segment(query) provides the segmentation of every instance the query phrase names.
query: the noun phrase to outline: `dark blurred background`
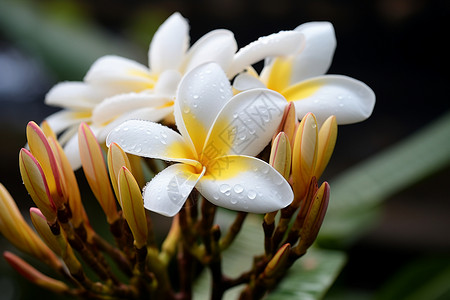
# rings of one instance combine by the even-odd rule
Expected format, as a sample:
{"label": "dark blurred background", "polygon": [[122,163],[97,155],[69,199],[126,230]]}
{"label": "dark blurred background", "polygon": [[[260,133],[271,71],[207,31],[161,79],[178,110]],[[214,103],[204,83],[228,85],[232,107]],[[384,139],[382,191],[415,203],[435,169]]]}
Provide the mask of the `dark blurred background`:
{"label": "dark blurred background", "polygon": [[[302,23],[317,20],[327,20],[333,22],[337,38],[337,48],[329,73],[347,75],[367,83],[376,93],[377,101],[373,115],[361,124],[340,126],[335,153],[324,176],[327,180],[407,138],[449,111],[449,36],[450,1],[411,0],[333,1],[327,0],[303,1],[281,0],[246,1],[236,0],[148,1],[102,0],[60,1],[56,0],[22,1],[0,0],[0,141],[0,182],[5,185],[22,208],[26,209],[32,204],[23,186],[18,169],[18,152],[25,143],[25,125],[30,120],[40,121],[58,109],[43,105],[43,100],[46,92],[57,82],[67,80],[81,80],[92,62],[103,54],[119,54],[147,64],[147,51],[153,32],[172,12],[179,11],[190,23],[191,44],[212,29],[225,28],[233,31],[240,47],[264,35],[293,28]],[[385,200],[379,219],[370,230],[347,249],[349,256],[348,263],[327,297],[331,299],[368,299],[384,288],[397,275],[417,263],[428,265],[450,261],[450,194],[447,187],[450,171],[448,164],[410,187]],[[16,288],[24,283],[13,283],[9,274],[10,268],[1,261],[0,287],[7,292],[0,295],[0,299],[18,299],[30,294],[24,291],[19,297]],[[0,250],[11,249],[2,238]],[[448,292],[438,299],[448,299]]]}

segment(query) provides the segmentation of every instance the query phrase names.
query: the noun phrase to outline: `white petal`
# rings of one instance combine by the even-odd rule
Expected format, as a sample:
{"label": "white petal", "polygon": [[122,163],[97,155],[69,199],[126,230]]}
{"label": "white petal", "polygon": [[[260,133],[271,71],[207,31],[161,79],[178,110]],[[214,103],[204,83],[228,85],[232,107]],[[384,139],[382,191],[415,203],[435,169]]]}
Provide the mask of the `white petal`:
{"label": "white petal", "polygon": [[202,173],[198,174],[194,173],[195,169],[191,166],[183,164],[175,164],[168,167],[154,177],[146,186],[143,193],[144,203],[144,207],[149,210],[167,216],[173,216],[179,212],[186,200],[198,181],[204,173],[204,168]]}
{"label": "white petal", "polygon": [[196,164],[195,157],[190,148],[184,141],[181,135],[169,128],[158,123],[141,120],[128,120],[110,132],[106,140],[107,147],[113,142],[118,144],[125,152],[135,155],[172,161],[185,162],[191,164]]}
{"label": "white petal", "polygon": [[258,79],[258,78],[247,73],[241,73],[234,79],[233,84],[233,88],[239,91],[243,91],[252,89],[257,88],[264,88],[265,86],[263,82]]}
{"label": "white petal", "polygon": [[252,157],[240,156],[224,156],[209,163],[207,167],[207,171],[197,184],[197,188],[202,195],[211,202],[219,206],[233,210],[250,212],[255,213],[265,213],[275,211],[285,207],[291,203],[293,199],[293,193],[290,186],[280,173],[263,161]]}
{"label": "white petal", "polygon": [[168,103],[171,103],[172,99],[152,94],[146,93],[129,93],[125,94],[122,94],[108,98],[106,99],[96,106],[94,110],[93,109],[92,119],[95,124],[100,124],[111,121],[119,116],[127,113],[134,110],[142,108],[155,108],[163,106]]}
{"label": "white petal", "polygon": [[152,39],[149,49],[149,65],[152,72],[159,73],[168,69],[173,69],[177,70],[182,62],[185,53],[189,45],[189,26],[186,20],[177,12],[169,17],[157,30]]}
{"label": "white petal", "polygon": [[207,62],[216,62],[224,69],[228,68],[229,64],[230,64],[237,49],[237,44],[231,31],[223,29],[219,29],[210,32],[198,40],[189,50],[186,57],[184,72],[187,72],[200,65]]}
{"label": "white petal", "polygon": [[180,72],[179,72],[175,70],[167,70],[163,72],[162,72],[158,78],[158,80],[154,88],[154,93],[159,95],[163,95],[167,97],[175,97],[177,89],[182,77]]}
{"label": "white petal", "polygon": [[334,29],[332,24],[328,22],[310,22],[298,26],[295,30],[304,34],[305,38],[305,42],[304,47],[300,53],[294,58],[291,83],[295,83],[309,78],[325,74],[328,70],[331,64],[336,46],[336,39]]}
{"label": "white petal", "polygon": [[237,94],[229,101],[220,112],[209,134],[203,151],[204,155],[211,156],[208,149],[215,148],[220,149],[220,155],[227,155],[234,154],[255,156],[262,151],[272,138],[280,123],[283,115],[284,109],[287,104],[286,99],[278,93],[267,89],[254,89]]}
{"label": "white petal", "polygon": [[92,65],[84,79],[85,82],[93,84],[97,86],[107,86],[107,88],[113,90],[115,93],[139,91],[145,90],[153,87],[155,82],[154,78],[147,67],[139,63],[129,59],[117,56],[109,55],[100,58]]}
{"label": "white petal", "polygon": [[85,112],[81,111],[81,112],[66,110],[61,110],[49,116],[45,119],[56,135],[65,130],[69,127],[78,124],[82,122],[89,122],[91,118],[90,117],[90,112]]}
{"label": "white petal", "polygon": [[[306,97],[299,99],[295,103],[297,114],[300,119],[309,112],[313,112],[317,119],[318,124],[322,124],[330,115],[335,115],[338,124],[349,124],[359,122],[368,118],[372,113],[375,103],[375,94],[366,84],[350,77],[339,75],[326,75],[324,76],[316,77],[299,84],[299,88],[302,85],[317,86],[316,90]],[[292,101],[295,99],[288,99]]]}
{"label": "white petal", "polygon": [[304,37],[301,32],[293,31],[281,31],[281,32],[260,38],[257,40],[240,49],[236,54],[230,67],[227,71],[227,76],[232,77],[246,68],[246,67],[266,58],[272,56],[282,56],[294,54],[302,48],[304,43]]}
{"label": "white petal", "polygon": [[76,132],[67,142],[63,148],[66,155],[73,170],[77,170],[82,166],[81,161],[79,149],[78,138],[78,133]]}
{"label": "white petal", "polygon": [[232,96],[232,90],[229,81],[220,66],[214,63],[207,63],[196,68],[187,74],[185,76],[180,84],[174,107],[175,118],[177,126],[181,134],[186,138],[190,138],[197,151],[201,150],[208,132],[219,111]]}
{"label": "white petal", "polygon": [[173,112],[173,105],[168,107],[158,108],[143,108],[131,111],[118,117],[118,118],[104,126],[98,134],[97,138],[100,142],[104,142],[107,136],[113,129],[117,127],[125,121],[134,119],[137,120],[143,120],[147,121],[158,122]]}
{"label": "white petal", "polygon": [[48,105],[79,110],[80,109],[91,109],[107,95],[107,93],[103,92],[98,89],[94,89],[85,83],[83,82],[63,82],[59,83],[52,87],[45,97],[45,103]]}

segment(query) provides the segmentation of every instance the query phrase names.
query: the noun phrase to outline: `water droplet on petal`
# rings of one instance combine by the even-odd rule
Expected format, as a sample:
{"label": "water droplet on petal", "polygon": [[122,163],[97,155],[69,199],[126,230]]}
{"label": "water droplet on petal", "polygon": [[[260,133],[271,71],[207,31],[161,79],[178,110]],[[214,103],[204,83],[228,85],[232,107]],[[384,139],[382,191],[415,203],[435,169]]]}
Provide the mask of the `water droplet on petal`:
{"label": "water droplet on petal", "polygon": [[237,199],[235,198],[231,198],[230,201],[232,204],[236,204],[237,203]]}
{"label": "water droplet on petal", "polygon": [[256,191],[252,190],[249,190],[247,194],[247,196],[250,200],[254,200],[255,199],[257,195]]}
{"label": "water droplet on petal", "polygon": [[229,193],[231,189],[230,185],[226,184],[222,184],[219,188],[219,191],[224,194],[228,193],[227,192]]}
{"label": "water droplet on petal", "polygon": [[244,187],[242,185],[238,184],[237,183],[234,187],[234,191],[237,193],[242,193],[244,189]]}

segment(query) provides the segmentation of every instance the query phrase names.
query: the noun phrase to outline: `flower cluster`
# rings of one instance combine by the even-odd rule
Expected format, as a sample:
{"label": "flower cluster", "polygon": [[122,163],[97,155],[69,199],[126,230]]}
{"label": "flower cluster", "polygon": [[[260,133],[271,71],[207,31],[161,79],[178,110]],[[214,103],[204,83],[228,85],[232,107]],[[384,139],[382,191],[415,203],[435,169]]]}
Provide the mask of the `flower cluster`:
{"label": "flower cluster", "polygon": [[[66,281],[48,277],[14,254],[5,251],[4,258],[17,270],[32,282],[53,291],[93,299],[148,298],[191,299],[192,286],[199,268],[208,268],[212,273],[211,298],[220,299],[228,289],[242,285],[241,299],[258,299],[274,288],[294,262],[305,254],[316,238],[325,215],[330,195],[329,183],[317,184],[331,157],[337,136],[337,125],[358,122],[370,117],[375,101],[373,91],[363,83],[345,76],[324,75],[330,66],[336,43],[332,25],[327,22],[314,22],[261,38],[238,50],[233,33],[227,30],[213,30],[189,47],[188,22],[176,12],[159,27],[150,44],[148,67],[122,57],[104,56],[94,63],[82,82],[63,82],[51,88],[45,103],[65,108],[45,120],[40,127],[32,121],[27,126],[28,149],[20,150],[19,163],[24,184],[37,207],[29,210],[37,235],[24,220],[6,189],[0,185],[0,230],[17,248],[38,258],[60,274]],[[262,222],[264,253],[254,259],[253,267],[234,279],[222,273],[221,255],[235,240],[249,213],[263,214]],[[74,173],[80,166],[93,193],[104,213],[114,240],[114,245],[99,235],[90,225]],[[160,244],[155,236],[155,227],[145,209],[172,218],[170,231]],[[214,222],[221,208],[236,211],[235,218],[225,230]],[[265,59],[264,68],[259,74],[251,65]],[[96,279],[86,275],[87,267],[94,272]],[[118,268],[114,269],[106,259],[106,254]],[[124,283],[116,272],[128,279]],[[106,163],[102,155],[107,150]]]}

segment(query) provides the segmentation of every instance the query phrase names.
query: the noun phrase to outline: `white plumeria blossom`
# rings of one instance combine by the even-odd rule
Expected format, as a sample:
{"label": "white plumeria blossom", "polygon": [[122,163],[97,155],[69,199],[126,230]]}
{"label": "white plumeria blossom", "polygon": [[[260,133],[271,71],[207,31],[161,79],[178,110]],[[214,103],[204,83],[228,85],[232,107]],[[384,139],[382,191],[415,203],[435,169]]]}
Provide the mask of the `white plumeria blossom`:
{"label": "white plumeria blossom", "polygon": [[238,76],[234,83],[234,88],[241,91],[259,87],[265,87],[280,92],[289,101],[294,101],[298,117],[301,120],[308,112],[313,112],[317,119],[317,123],[322,124],[330,115],[335,115],[338,124],[348,124],[363,121],[371,115],[375,104],[375,94],[366,84],[350,77],[341,75],[324,75],[330,67],[336,45],[336,40],[333,25],[328,22],[310,22],[298,26],[294,31],[302,33],[305,37],[304,46],[297,53],[282,57],[278,56],[267,58],[263,69],[259,77],[251,70]]}
{"label": "white plumeria blossom", "polygon": [[232,89],[228,79],[221,67],[214,63],[208,63],[199,66],[187,74],[180,84],[174,106],[175,122],[180,133],[160,124],[143,120],[128,120],[110,132],[106,141],[107,145],[116,142],[126,153],[175,162],[157,175],[148,183],[143,192],[144,206],[149,210],[168,216],[172,216],[179,212],[194,187],[209,201],[216,205],[234,210],[261,213],[271,212],[285,207],[293,201],[293,193],[289,184],[275,169],[265,162],[253,157],[262,151],[269,142],[282,118],[287,101],[279,93],[266,89],[255,89],[233,96]]}
{"label": "white plumeria blossom", "polygon": [[88,123],[100,142],[104,141],[110,130],[126,120],[138,118],[158,122],[173,114],[173,100],[182,76],[197,66],[207,62],[214,62],[220,65],[230,78],[251,65],[269,56],[284,55],[298,51],[302,46],[303,36],[300,32],[286,31],[263,37],[236,52],[237,44],[231,31],[223,29],[214,30],[206,34],[190,47],[189,28],[188,21],[176,12],[169,17],[158,29],[152,39],[148,53],[148,67],[132,60],[118,56],[110,55],[99,58],[91,67],[82,82],[63,82],[53,87],[46,96],[46,104],[64,108],[64,110],[48,117],[47,121],[57,134],[66,131],[61,141],[75,170],[81,165],[78,155],[76,128],[82,121]]}

